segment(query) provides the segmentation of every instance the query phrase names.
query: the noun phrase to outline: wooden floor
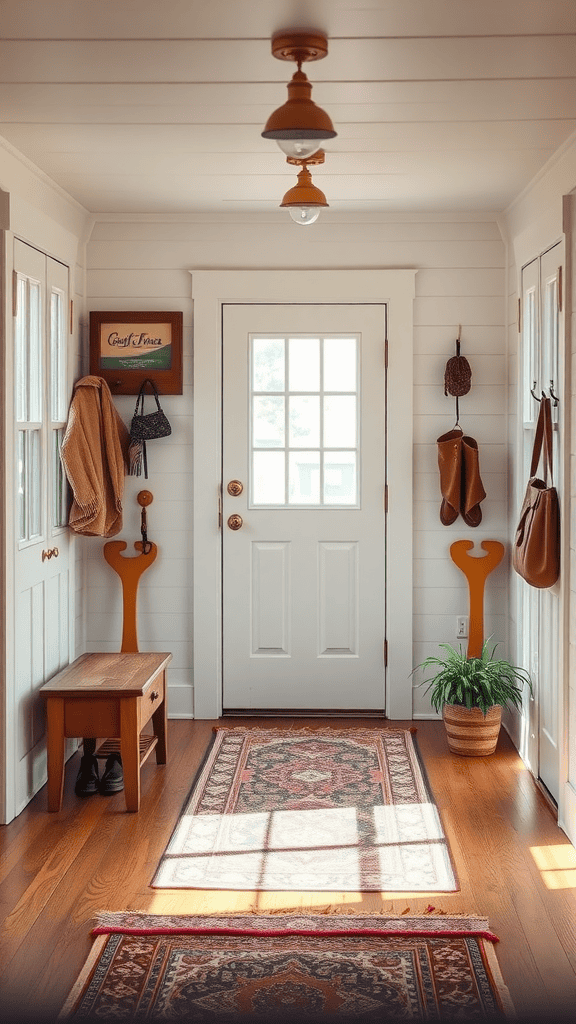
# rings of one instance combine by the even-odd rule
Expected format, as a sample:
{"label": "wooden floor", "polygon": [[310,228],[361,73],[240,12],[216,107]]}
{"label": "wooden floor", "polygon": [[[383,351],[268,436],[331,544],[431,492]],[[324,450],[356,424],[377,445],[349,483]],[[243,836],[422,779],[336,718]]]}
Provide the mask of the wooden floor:
{"label": "wooden floor", "polygon": [[[138,814],[126,814],[123,796],[78,798],[73,794],[79,755],[68,763],[63,808],[58,814],[47,814],[45,787],[14,823],[0,828],[0,911],[3,923],[0,945],[0,1021],[49,1020],[58,1012],[89,950],[91,921],[97,911],[129,909],[149,913],[210,913],[334,907],[344,912],[420,912],[429,904],[449,913],[472,913],[486,916],[500,940],[496,952],[520,1020],[576,1021],[576,854],[504,731],[495,755],[485,759],[460,758],[449,754],[441,722],[419,722],[417,740],[450,844],[460,885],[457,893],[438,894],[336,893],[271,893],[151,890],[149,884],[212,734],[213,722],[169,722],[169,758],[166,767],[148,763],[142,769],[142,807]],[[381,727],[376,720],[298,720],[296,724]],[[290,726],[297,721],[267,719],[258,724]],[[390,727],[409,727],[412,723],[393,722]]]}

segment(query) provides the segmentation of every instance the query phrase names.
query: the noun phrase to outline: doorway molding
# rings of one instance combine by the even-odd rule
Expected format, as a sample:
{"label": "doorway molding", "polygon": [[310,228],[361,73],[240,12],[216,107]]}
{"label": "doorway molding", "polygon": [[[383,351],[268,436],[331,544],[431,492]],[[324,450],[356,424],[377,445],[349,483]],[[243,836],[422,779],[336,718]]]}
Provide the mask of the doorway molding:
{"label": "doorway molding", "polygon": [[386,674],[386,714],[389,719],[412,719],[412,592],[413,338],[413,308],[416,270],[253,270],[191,270],[194,332],[194,459],[193,568],[194,718],[217,719],[222,711],[222,657],[221,530],[218,520],[218,502],[221,477],[222,409],[222,306],[227,303],[268,304],[370,303],[387,305],[388,366],[381,400],[386,403],[388,508],[386,520],[386,590],[394,598],[387,601],[388,660]]}

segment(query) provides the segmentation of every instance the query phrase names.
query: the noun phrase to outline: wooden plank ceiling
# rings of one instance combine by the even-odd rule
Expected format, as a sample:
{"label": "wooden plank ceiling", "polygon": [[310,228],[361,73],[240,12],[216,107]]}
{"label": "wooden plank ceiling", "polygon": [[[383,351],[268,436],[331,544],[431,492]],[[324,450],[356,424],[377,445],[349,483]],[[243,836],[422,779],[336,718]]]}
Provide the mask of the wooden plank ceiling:
{"label": "wooden plank ceiling", "polygon": [[315,101],[329,112],[339,136],[326,144],[326,164],[314,172],[314,180],[325,192],[332,211],[502,211],[576,130],[576,4],[571,0],[347,0],[87,0],[3,0],[0,51],[0,135],[93,213],[240,213],[276,210],[284,193],[296,180],[276,144],[259,136],[270,112],[286,100],[285,86],[295,67],[272,58],[269,38],[277,30],[319,28],[329,34],[329,57],[307,66]]}

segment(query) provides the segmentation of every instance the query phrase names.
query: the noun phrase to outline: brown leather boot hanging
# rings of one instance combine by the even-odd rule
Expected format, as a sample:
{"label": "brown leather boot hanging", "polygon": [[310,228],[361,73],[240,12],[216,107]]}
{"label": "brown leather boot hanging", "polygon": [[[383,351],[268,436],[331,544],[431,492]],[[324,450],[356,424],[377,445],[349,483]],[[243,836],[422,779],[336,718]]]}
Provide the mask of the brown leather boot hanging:
{"label": "brown leather boot hanging", "polygon": [[487,496],[480,477],[478,444],[475,439],[469,436],[462,436],[462,469],[461,512],[464,520],[469,527],[477,527],[482,522],[482,511],[479,503]]}
{"label": "brown leather boot hanging", "polygon": [[437,439],[438,451],[438,463],[440,475],[440,487],[443,498],[440,509],[440,519],[443,525],[451,525],[457,518],[460,513],[461,505],[462,473],[462,439],[463,433],[461,428],[457,427]]}

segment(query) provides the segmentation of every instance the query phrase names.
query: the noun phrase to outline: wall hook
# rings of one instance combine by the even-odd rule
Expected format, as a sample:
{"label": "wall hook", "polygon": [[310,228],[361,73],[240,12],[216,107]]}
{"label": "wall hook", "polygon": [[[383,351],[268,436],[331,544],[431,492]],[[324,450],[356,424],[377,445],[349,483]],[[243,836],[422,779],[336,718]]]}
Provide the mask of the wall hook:
{"label": "wall hook", "polygon": [[554,407],[558,407],[559,401],[558,397],[554,393],[554,382],[551,378],[549,388],[550,396],[554,403]]}

